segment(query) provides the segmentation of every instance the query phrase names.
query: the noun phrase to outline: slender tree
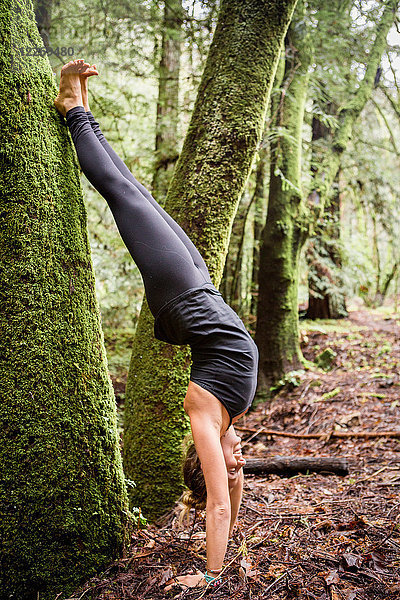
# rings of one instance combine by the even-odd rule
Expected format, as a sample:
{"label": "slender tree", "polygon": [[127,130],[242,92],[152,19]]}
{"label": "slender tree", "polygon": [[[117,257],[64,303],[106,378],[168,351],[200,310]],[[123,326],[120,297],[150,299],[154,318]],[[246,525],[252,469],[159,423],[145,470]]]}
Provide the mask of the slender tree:
{"label": "slender tree", "polygon": [[[277,172],[278,194],[280,185],[278,179],[287,189],[286,201],[274,213],[271,205],[264,233],[260,259],[259,284],[259,302],[256,338],[260,352],[260,380],[259,392],[269,394],[270,383],[281,377],[284,373],[300,366],[302,362],[298,332],[298,264],[301,246],[307,238],[308,221],[311,229],[323,215],[333,189],[333,184],[340,165],[341,158],[351,139],[353,128],[373,89],[376,73],[383,53],[386,47],[386,38],[395,18],[398,0],[385,0],[375,32],[375,37],[368,54],[368,61],[363,79],[359,82],[348,100],[339,112],[338,123],[331,146],[322,159],[313,179],[306,207],[298,198],[294,205],[289,205],[289,198],[295,197],[299,181],[291,175],[292,171],[280,168]],[[287,150],[285,161],[292,160],[292,151]],[[305,218],[302,208],[306,208],[310,216]],[[270,191],[270,200],[276,196]],[[293,90],[289,100],[294,94]]]}
{"label": "slender tree", "polygon": [[307,214],[301,184],[302,129],[309,77],[309,68],[312,58],[311,37],[306,27],[304,17],[305,9],[302,3],[289,28],[285,46],[285,66],[282,88],[282,97],[275,111],[275,126],[280,133],[271,145],[270,185],[266,225],[263,232],[260,253],[259,288],[256,334],[256,340],[260,353],[259,378],[259,392],[268,392],[271,383],[285,371],[300,367],[302,359],[298,341],[298,326],[297,307],[299,254],[307,233]]}
{"label": "slender tree", "polygon": [[[267,102],[277,63],[280,47],[294,8],[295,0],[222,0],[217,26],[204,71],[190,124],[168,193],[166,208],[188,233],[205,258],[215,283],[220,281],[233,218],[259,141]],[[124,445],[124,461],[126,472],[137,484],[133,497],[144,509],[145,513],[155,516],[169,507],[182,490],[180,470],[181,440],[188,428],[182,405],[189,378],[190,357],[187,349],[163,345],[154,340],[152,333],[153,321],[145,306],[141,313],[133,351],[127,387]]]}
{"label": "slender tree", "polygon": [[250,309],[251,314],[255,315],[257,311],[258,287],[258,277],[261,239],[263,227],[266,219],[267,205],[266,180],[269,161],[268,153],[266,147],[261,147],[259,154],[259,160],[256,171],[256,178],[254,194],[254,208],[253,231],[253,259],[252,282],[251,293],[252,295]]}
{"label": "slender tree", "polygon": [[315,218],[322,217],[327,202],[333,190],[333,183],[339,170],[341,158],[351,139],[354,126],[371,95],[374,88],[376,75],[387,44],[386,40],[389,30],[393,24],[399,4],[399,0],[386,0],[383,5],[382,12],[375,29],[375,38],[368,53],[366,69],[363,79],[358,83],[356,88],[340,111],[338,118],[339,123],[334,135],[331,147],[322,160],[313,180],[312,190],[309,196],[309,204]]}
{"label": "slender tree", "polygon": [[[375,32],[375,39],[367,58],[367,65],[364,78],[339,112],[338,119],[339,125],[332,137],[332,141],[328,149],[321,157],[319,168],[315,169],[309,201],[314,218],[316,233],[320,232],[320,241],[314,237],[311,241],[311,253],[313,257],[310,272],[311,283],[310,288],[310,300],[307,315],[311,318],[339,318],[347,315],[343,293],[338,276],[333,266],[340,266],[340,253],[330,244],[328,248],[324,242],[327,238],[330,230],[333,236],[338,236],[340,221],[338,185],[334,185],[339,171],[341,159],[351,139],[354,126],[378,82],[381,58],[387,44],[386,40],[388,32],[394,21],[399,4],[398,0],[387,0],[384,4]],[[326,128],[315,123],[313,134],[314,141],[330,135]],[[323,255],[331,262],[333,269],[324,264]],[[321,282],[318,287],[318,277]],[[323,257],[317,256],[322,252]]]}
{"label": "slender tree", "polygon": [[339,319],[347,316],[346,304],[343,285],[341,278],[342,257],[340,237],[341,227],[341,211],[340,170],[334,183],[334,193],[332,194],[323,218],[315,228],[314,235],[309,241],[306,253],[308,266],[308,279],[309,299],[306,317],[310,319]]}
{"label": "slender tree", "polygon": [[181,0],[172,0],[164,3],[164,12],[162,26],[162,38],[161,55],[159,69],[159,89],[157,105],[156,134],[156,162],[152,185],[153,196],[159,201],[163,202],[165,198],[178,155],[179,90],[179,81],[182,35],[182,28],[183,12]]}
{"label": "slender tree", "polygon": [[109,379],[98,310],[94,290],[94,281],[78,167],[64,122],[53,106],[56,88],[48,58],[24,56],[24,48],[42,47],[31,2],[0,1],[1,65],[0,94],[0,160],[1,166],[0,189],[0,379],[1,399],[0,422],[0,535],[1,539],[0,598],[8,600],[54,600],[57,594],[67,594],[83,580],[94,574],[120,553],[126,534],[127,501],[116,429],[115,403]]}

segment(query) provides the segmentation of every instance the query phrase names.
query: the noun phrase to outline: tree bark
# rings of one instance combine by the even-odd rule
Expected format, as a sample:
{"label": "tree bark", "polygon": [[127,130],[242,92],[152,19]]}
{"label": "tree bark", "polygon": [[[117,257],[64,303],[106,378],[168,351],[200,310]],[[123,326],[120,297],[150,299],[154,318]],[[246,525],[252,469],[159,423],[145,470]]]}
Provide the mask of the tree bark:
{"label": "tree bark", "polygon": [[[248,312],[250,307],[251,280],[252,269],[250,274],[249,263],[252,267],[253,250],[253,226],[254,204],[256,197],[254,193],[249,201],[244,194],[238,208],[231,232],[229,247],[225,263],[223,278],[221,282],[221,288],[224,292],[224,299],[243,319]],[[249,238],[251,238],[251,254],[249,257]]]}
{"label": "tree bark", "polygon": [[268,163],[268,154],[266,148],[262,147],[259,152],[259,161],[256,172],[256,181],[254,193],[255,198],[254,201],[255,207],[253,225],[253,241],[254,239],[253,252],[252,290],[252,296],[250,309],[251,315],[256,315],[258,300],[258,287],[259,265],[261,239],[263,227],[266,219],[267,205],[268,200],[266,196],[265,185]]}
{"label": "tree bark", "polygon": [[[260,365],[259,394],[267,396],[271,382],[281,378],[285,372],[292,370],[301,364],[301,357],[298,339],[298,307],[297,303],[298,287],[298,265],[301,245],[309,233],[304,225],[304,213],[293,211],[296,206],[296,194],[292,193],[294,202],[291,208],[292,215],[285,204],[285,212],[277,206],[274,214],[271,206],[267,220],[265,234],[267,243],[263,243],[260,259],[258,319],[256,337],[260,352]],[[354,125],[372,92],[377,69],[386,46],[386,37],[395,18],[398,0],[386,0],[380,20],[376,28],[375,39],[368,54],[368,61],[365,74],[351,98],[340,112],[338,117],[339,125],[335,133],[330,151],[326,153],[314,178],[311,192],[308,197],[307,208],[310,214],[310,230],[323,215],[326,203],[329,199],[333,184],[340,165],[341,158],[351,138]],[[289,241],[293,231],[293,245],[285,250],[283,246],[285,239]],[[276,193],[279,194],[279,183],[275,176]],[[297,205],[300,209],[301,203],[297,197]],[[274,195],[270,192],[270,202]],[[288,163],[291,156],[291,150],[288,156]],[[289,181],[294,182],[290,176]]]}
{"label": "tree bark", "polygon": [[168,188],[178,155],[178,138],[177,134],[179,117],[179,84],[183,12],[181,0],[171,0],[164,3],[164,14],[162,26],[162,39],[161,58],[159,68],[159,89],[157,105],[156,134],[155,154],[156,162],[152,185],[153,196],[162,204],[164,203]]}
{"label": "tree bark", "polygon": [[[264,116],[282,41],[293,11],[295,0],[276,0],[266,3],[261,0],[222,0],[217,27],[207,60],[190,124],[168,193],[166,208],[188,233],[204,257],[216,286],[221,278],[230,232],[238,201],[244,187],[260,137]],[[190,355],[186,347],[177,348],[155,341],[152,332],[153,321],[145,305],[140,316],[132,357],[127,388],[124,445],[124,462],[127,475],[137,483],[132,499],[141,505],[146,515],[154,517],[165,511],[182,491],[180,462],[182,437],[190,428],[182,406],[189,378]]]}
{"label": "tree bark", "polygon": [[349,470],[348,460],[346,458],[332,457],[294,457],[275,456],[268,458],[246,458],[246,464],[243,468],[244,472],[248,474],[278,474],[284,476],[290,476],[297,473],[317,472],[326,473],[332,473],[343,476],[348,474]]}
{"label": "tree bark", "polygon": [[275,126],[285,130],[271,146],[270,182],[267,218],[263,233],[260,253],[259,286],[256,333],[255,339],[260,353],[258,394],[268,397],[271,385],[287,371],[302,367],[302,356],[299,344],[298,319],[298,270],[299,256],[307,231],[307,218],[301,186],[302,125],[309,78],[309,67],[312,57],[312,50],[310,37],[304,25],[304,5],[298,13],[298,19],[291,24],[287,35],[285,69],[282,88],[286,91],[276,110]]}
{"label": "tree bark", "polygon": [[99,313],[94,290],[94,281],[78,167],[64,121],[51,103],[57,92],[48,58],[22,56],[19,48],[42,47],[31,2],[10,3],[0,0],[1,15],[0,169],[0,381],[1,399],[0,422],[0,536],[1,540],[0,597],[21,600],[53,600],[62,590],[66,594],[118,556],[126,539],[127,500],[116,428],[115,404],[108,374]]}

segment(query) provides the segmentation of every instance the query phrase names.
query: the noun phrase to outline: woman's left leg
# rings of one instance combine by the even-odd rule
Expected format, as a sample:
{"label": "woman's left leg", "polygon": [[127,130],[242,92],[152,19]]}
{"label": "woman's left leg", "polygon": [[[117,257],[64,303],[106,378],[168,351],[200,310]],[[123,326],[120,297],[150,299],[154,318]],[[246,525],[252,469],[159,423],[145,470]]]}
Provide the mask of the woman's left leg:
{"label": "woman's left leg", "polygon": [[137,180],[125,164],[109,144],[101,130],[99,124],[95,119],[91,111],[87,111],[88,118],[92,128],[96,136],[108,154],[115,165],[124,177],[133,183],[155,208],[173,230],[186,247],[192,257],[193,261],[196,266],[202,273],[205,279],[211,283],[211,279],[206,265],[201,255],[193,243],[181,227],[176,222],[157,202],[147,189],[140,183]]}
{"label": "woman's left leg", "polygon": [[150,311],[155,315],[166,302],[188,289],[204,285],[208,280],[195,264],[189,250],[154,206],[138,189],[134,184],[121,174],[97,138],[92,129],[83,106],[77,106],[67,111],[66,118],[83,172],[89,180],[108,202],[123,240],[142,275]]}

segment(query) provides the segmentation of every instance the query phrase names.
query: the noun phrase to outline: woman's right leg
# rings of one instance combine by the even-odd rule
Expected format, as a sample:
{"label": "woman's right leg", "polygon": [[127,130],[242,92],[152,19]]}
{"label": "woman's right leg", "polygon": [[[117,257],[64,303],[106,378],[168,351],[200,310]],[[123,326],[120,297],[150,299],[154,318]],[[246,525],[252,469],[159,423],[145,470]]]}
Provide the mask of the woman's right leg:
{"label": "woman's right leg", "polygon": [[92,128],[98,139],[110,157],[114,164],[123,176],[135,186],[149,201],[169,225],[184,244],[192,257],[194,263],[201,272],[206,280],[211,283],[211,279],[206,265],[198,250],[184,231],[176,222],[157,202],[150,193],[143,185],[139,183],[125,164],[109,144],[101,130],[99,124],[95,119],[91,111],[87,111],[88,118]]}
{"label": "woman's right leg", "polygon": [[149,307],[154,315],[168,301],[190,288],[201,286],[208,281],[194,263],[189,250],[154,206],[139,190],[134,184],[121,174],[97,138],[92,129],[83,106],[77,106],[67,111],[66,118],[83,172],[89,180],[108,202],[122,237],[142,275]]}

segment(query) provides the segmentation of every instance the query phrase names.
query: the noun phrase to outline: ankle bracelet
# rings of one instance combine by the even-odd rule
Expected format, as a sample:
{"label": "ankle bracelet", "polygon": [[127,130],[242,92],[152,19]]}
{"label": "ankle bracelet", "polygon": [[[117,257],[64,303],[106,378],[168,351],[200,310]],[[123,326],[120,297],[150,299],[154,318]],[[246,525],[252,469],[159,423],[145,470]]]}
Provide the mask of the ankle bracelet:
{"label": "ankle bracelet", "polygon": [[214,587],[219,585],[221,582],[221,578],[217,576],[218,577],[214,577],[205,573],[204,576],[204,578],[207,584]]}

